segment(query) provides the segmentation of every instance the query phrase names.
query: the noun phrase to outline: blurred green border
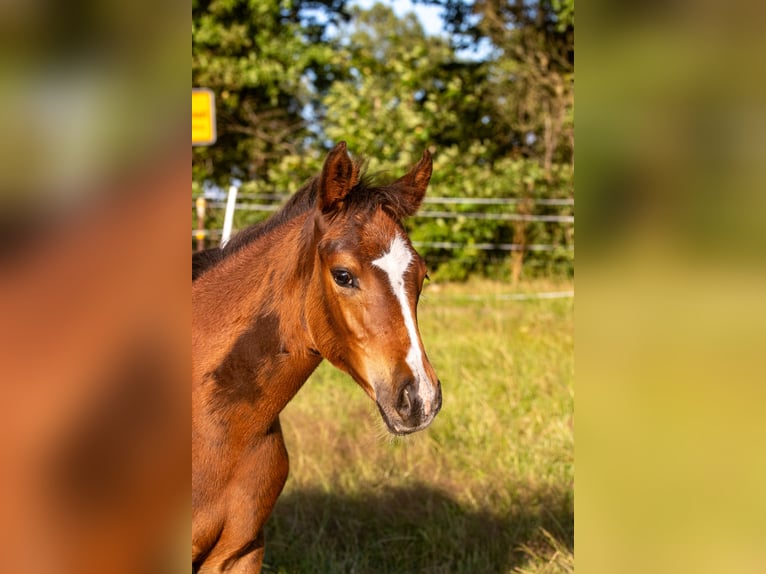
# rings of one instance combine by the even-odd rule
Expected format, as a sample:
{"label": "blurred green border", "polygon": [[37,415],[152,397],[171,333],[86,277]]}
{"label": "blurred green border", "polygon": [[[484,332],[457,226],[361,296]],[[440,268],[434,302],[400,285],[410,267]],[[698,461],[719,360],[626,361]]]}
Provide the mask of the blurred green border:
{"label": "blurred green border", "polygon": [[578,264],[576,330],[576,548],[578,572],[763,572],[766,568],[766,494],[765,419],[761,413],[766,397],[762,363],[766,317],[766,275],[763,264],[764,164],[766,113],[764,7],[758,2],[676,4],[626,7],[587,4],[580,7],[577,38],[576,191],[578,206]]}

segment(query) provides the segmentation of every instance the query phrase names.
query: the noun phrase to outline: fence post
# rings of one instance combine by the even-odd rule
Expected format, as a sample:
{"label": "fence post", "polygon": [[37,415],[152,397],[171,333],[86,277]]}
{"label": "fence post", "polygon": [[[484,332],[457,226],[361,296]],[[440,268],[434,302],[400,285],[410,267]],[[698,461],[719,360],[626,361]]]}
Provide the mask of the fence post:
{"label": "fence post", "polygon": [[197,251],[201,251],[205,249],[205,240],[206,234],[205,230],[206,210],[206,201],[204,197],[200,197],[196,199],[197,225],[197,232],[195,236],[198,244],[196,245]]}
{"label": "fence post", "polygon": [[[511,253],[511,281],[514,286],[518,284],[521,275],[527,242],[527,227],[528,223],[523,218],[513,224],[514,232],[513,243],[519,245],[519,249]],[[533,206],[531,199],[533,185],[529,184],[526,187],[526,194],[521,197],[517,205],[517,213],[523,215],[527,215],[531,214]]]}
{"label": "fence post", "polygon": [[230,238],[233,226],[233,218],[236,205],[237,192],[238,190],[236,186],[230,185],[228,192],[228,196],[224,221],[220,246],[223,248]]}

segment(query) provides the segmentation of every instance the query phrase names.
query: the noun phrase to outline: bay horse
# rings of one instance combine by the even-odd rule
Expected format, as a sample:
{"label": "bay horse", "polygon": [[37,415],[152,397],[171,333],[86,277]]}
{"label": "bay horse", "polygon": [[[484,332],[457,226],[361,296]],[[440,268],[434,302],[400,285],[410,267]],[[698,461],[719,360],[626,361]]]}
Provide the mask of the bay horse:
{"label": "bay horse", "polygon": [[416,307],[426,274],[425,262],[412,246],[401,221],[418,210],[432,174],[432,158],[427,150],[406,175],[387,185],[378,185],[361,173],[361,163],[350,158],[344,141],[329,152],[320,174],[309,181],[269,220],[239,232],[226,246],[194,254],[192,276],[192,566],[199,574],[216,572],[259,573],[264,557],[263,529],[288,476],[288,459],[278,415],[324,358],[351,376],[376,404],[390,433],[401,435],[427,428],[441,407],[441,385],[425,353],[417,325]]}

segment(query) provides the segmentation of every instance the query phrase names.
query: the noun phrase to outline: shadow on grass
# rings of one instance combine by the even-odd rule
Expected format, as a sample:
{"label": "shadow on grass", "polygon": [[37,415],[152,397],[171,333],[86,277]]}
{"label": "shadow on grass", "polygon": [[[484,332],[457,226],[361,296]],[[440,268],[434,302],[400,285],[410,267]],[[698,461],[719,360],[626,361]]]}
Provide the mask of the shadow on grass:
{"label": "shadow on grass", "polygon": [[539,548],[545,545],[543,529],[551,534],[562,547],[573,553],[574,519],[571,493],[556,491],[534,493],[517,502],[505,512],[490,508],[478,510],[464,508],[446,493],[424,485],[405,488],[387,488],[374,493],[338,494],[316,490],[298,490],[286,493],[280,499],[266,528],[266,556],[264,572],[300,574],[319,573],[327,574],[340,573],[370,574],[503,573],[524,565],[529,556],[521,547]]}

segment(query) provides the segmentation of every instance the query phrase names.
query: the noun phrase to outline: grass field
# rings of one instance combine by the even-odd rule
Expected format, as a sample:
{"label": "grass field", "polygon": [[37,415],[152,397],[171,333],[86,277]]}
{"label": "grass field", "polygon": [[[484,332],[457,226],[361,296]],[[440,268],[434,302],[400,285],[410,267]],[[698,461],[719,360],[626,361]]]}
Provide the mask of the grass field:
{"label": "grass field", "polygon": [[[573,298],[542,300],[502,300],[497,294],[512,292],[508,284],[475,282],[462,285],[428,285],[420,302],[419,321],[425,347],[443,385],[443,408],[429,430],[396,440],[387,434],[375,406],[348,376],[323,363],[283,413],[282,424],[291,460],[291,471],[287,484],[267,527],[266,573],[392,573],[549,573],[574,571]],[[524,285],[514,292],[571,290],[572,284],[537,283]]]}

